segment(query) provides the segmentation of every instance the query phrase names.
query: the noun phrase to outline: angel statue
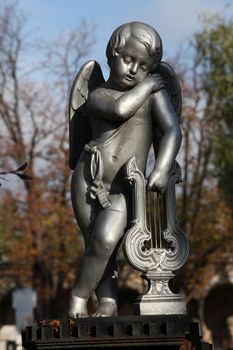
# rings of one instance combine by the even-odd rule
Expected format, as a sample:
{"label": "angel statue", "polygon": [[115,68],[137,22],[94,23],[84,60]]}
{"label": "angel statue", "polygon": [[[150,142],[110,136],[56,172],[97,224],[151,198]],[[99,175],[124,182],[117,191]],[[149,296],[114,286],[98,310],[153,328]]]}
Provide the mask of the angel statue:
{"label": "angel statue", "polygon": [[177,92],[177,79],[174,71],[167,63],[161,62],[162,54],[162,42],[158,33],[149,25],[139,22],[132,22],[121,25],[114,31],[107,45],[106,54],[110,71],[109,78],[105,82],[99,63],[90,60],[82,66],[74,81],[71,92],[69,112],[70,122],[70,167],[73,171],[71,185],[72,204],[77,222],[84,236],[85,250],[80,262],[76,280],[71,293],[69,317],[88,317],[87,303],[91,293],[95,292],[98,299],[98,307],[93,316],[117,316],[117,275],[116,256],[119,247],[132,219],[132,187],[129,181],[125,181],[125,165],[133,156],[140,171],[145,174],[149,148],[153,144],[156,161],[153,169],[147,180],[147,190],[163,194],[167,184],[170,170],[174,163],[182,138],[179,116],[181,104],[180,96]]}

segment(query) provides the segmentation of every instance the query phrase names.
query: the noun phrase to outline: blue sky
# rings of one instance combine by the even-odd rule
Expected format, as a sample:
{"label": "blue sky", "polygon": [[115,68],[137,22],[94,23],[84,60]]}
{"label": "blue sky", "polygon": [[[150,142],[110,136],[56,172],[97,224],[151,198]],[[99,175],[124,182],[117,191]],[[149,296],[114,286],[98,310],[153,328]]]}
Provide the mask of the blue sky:
{"label": "blue sky", "polygon": [[[163,40],[164,52],[164,59],[174,56],[179,49],[181,45],[186,43],[191,36],[199,27],[198,15],[204,11],[210,14],[220,13],[227,17],[233,17],[233,0],[53,0],[0,0],[4,3],[12,3],[12,1],[18,1],[18,3],[27,16],[27,30],[33,34],[32,37],[47,39],[57,38],[62,33],[78,26],[82,19],[95,23],[95,44],[90,55],[87,59],[94,59],[100,62],[106,77],[108,73],[105,70],[106,65],[105,50],[107,42],[113,30],[122,23],[135,20],[145,22],[153,26],[160,34]],[[34,53],[30,51],[25,54],[30,63],[35,58]],[[13,180],[10,184],[12,187]]]}
{"label": "blue sky", "polygon": [[193,32],[197,30],[200,25],[198,15],[204,11],[208,13],[219,13],[231,18],[233,14],[233,0],[137,0],[37,0],[18,0],[20,7],[26,12],[28,19],[28,26],[31,31],[35,33],[37,37],[48,38],[56,37],[61,33],[75,27],[83,19],[95,23],[95,37],[96,43],[92,51],[91,59],[96,59],[101,63],[105,61],[105,48],[108,40],[113,30],[122,23],[134,20],[145,22],[153,26],[160,34],[162,38],[164,46],[165,57],[172,56],[179,50],[180,46],[186,42]]}

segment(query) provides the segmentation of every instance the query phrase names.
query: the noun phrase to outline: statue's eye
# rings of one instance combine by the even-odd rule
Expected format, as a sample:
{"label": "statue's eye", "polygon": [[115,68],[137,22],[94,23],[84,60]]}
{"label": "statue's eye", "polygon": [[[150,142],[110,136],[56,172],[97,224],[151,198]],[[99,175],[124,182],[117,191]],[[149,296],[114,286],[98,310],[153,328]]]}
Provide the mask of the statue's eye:
{"label": "statue's eye", "polygon": [[128,57],[124,57],[123,60],[123,62],[127,64],[130,63],[132,62],[130,61],[132,61],[130,57],[126,56]]}
{"label": "statue's eye", "polygon": [[147,67],[143,65],[141,66],[140,67],[143,72],[147,70]]}

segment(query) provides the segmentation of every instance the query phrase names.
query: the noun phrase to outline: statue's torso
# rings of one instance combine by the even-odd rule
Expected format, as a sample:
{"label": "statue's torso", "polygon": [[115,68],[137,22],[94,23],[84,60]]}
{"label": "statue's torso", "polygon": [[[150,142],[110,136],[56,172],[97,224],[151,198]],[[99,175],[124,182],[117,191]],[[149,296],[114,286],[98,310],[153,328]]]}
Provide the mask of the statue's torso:
{"label": "statue's torso", "polygon": [[104,168],[103,175],[103,182],[107,190],[114,187],[116,188],[121,185],[124,177],[124,165],[130,158],[135,157],[138,168],[143,172],[145,171],[149,149],[152,142],[153,128],[151,114],[151,100],[148,98],[135,114],[125,122],[119,122],[108,120],[92,114],[90,118],[93,138],[89,145],[92,147],[96,145],[100,153]]}

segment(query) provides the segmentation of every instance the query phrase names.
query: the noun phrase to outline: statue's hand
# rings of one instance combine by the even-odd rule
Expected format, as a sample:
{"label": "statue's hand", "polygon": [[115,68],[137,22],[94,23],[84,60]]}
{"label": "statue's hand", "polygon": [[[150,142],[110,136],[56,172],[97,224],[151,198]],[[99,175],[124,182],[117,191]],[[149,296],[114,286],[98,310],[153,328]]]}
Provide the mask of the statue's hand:
{"label": "statue's hand", "polygon": [[150,85],[151,83],[151,92],[154,93],[164,88],[165,88],[165,84],[163,80],[159,74],[154,74],[156,75],[150,75],[146,77],[144,81],[147,81]]}
{"label": "statue's hand", "polygon": [[148,182],[147,187],[148,191],[155,191],[160,193],[164,193],[168,180],[168,174],[159,172],[154,170],[150,175],[148,179]]}

